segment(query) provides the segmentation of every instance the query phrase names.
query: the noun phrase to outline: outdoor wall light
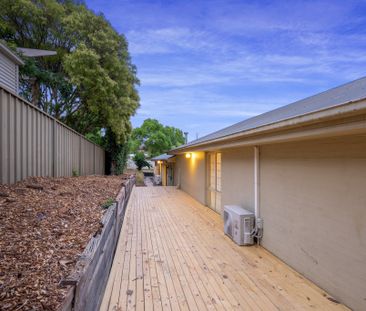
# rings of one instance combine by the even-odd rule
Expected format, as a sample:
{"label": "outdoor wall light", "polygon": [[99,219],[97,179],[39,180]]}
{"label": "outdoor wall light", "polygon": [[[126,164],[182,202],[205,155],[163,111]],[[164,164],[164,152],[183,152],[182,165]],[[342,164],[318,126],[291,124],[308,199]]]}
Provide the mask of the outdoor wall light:
{"label": "outdoor wall light", "polygon": [[159,160],[159,161],[156,162],[159,164],[161,164],[163,162]]}
{"label": "outdoor wall light", "polygon": [[192,154],[190,153],[186,153],[185,156],[187,159],[191,158],[192,156]]}

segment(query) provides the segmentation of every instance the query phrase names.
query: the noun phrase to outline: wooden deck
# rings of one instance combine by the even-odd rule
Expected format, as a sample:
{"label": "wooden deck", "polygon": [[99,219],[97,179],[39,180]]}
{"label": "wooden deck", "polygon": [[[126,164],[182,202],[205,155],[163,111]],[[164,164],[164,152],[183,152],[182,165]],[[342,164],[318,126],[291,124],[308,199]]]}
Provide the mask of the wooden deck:
{"label": "wooden deck", "polygon": [[344,306],[330,301],[325,292],[297,273],[277,258],[261,247],[239,247],[223,234],[223,224],[219,215],[199,203],[183,192],[171,187],[139,187],[134,189],[130,200],[109,279],[102,304],[101,310],[234,310],[347,310]]}

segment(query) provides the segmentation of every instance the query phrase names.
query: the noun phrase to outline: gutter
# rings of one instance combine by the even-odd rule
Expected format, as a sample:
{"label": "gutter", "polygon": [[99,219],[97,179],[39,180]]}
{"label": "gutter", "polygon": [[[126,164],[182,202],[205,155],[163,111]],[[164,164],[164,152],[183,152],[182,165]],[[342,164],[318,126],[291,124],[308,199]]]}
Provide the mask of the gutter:
{"label": "gutter", "polygon": [[191,144],[191,145],[179,147],[168,152],[170,154],[178,154],[193,148],[202,147],[215,143],[223,142],[228,140],[244,138],[255,135],[263,134],[279,130],[283,130],[297,127],[318,122],[340,118],[344,116],[352,116],[366,110],[366,98],[360,99],[344,103],[340,105],[333,106],[320,110],[315,111],[267,124],[255,128],[232,134],[214,139]]}

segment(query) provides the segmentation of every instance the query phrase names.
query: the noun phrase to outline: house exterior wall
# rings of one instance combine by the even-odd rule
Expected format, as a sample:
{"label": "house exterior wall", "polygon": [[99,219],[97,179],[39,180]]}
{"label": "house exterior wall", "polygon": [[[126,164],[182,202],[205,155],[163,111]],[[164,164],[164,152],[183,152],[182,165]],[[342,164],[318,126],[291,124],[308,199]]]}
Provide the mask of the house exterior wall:
{"label": "house exterior wall", "polygon": [[154,175],[160,175],[161,174],[160,171],[160,165],[156,160],[154,167]]}
{"label": "house exterior wall", "polygon": [[254,151],[253,147],[244,147],[246,148],[235,149],[222,151],[222,196],[221,194],[222,202],[222,207],[225,205],[239,205],[249,210],[254,211]]}
{"label": "house exterior wall", "polygon": [[175,185],[179,185],[182,190],[186,192],[202,204],[206,204],[206,158],[204,152],[194,152],[191,159],[186,159],[184,154],[180,155],[177,155],[176,159],[175,174]]}
{"label": "house exterior wall", "polygon": [[167,185],[166,172],[166,163],[164,162],[163,161],[162,166],[161,178],[162,180],[162,186],[166,186]]}
{"label": "house exterior wall", "polygon": [[[260,204],[261,216],[264,220],[264,234],[262,245],[271,252],[332,295],[338,300],[356,310],[366,310],[366,150],[366,135],[354,135],[341,137],[260,146]],[[222,156],[222,204],[237,204],[254,211],[254,147],[243,147],[237,149],[221,150]],[[181,188],[201,203],[206,204],[206,172],[205,153],[195,153],[195,160],[186,159],[184,155],[178,155],[175,170],[176,184],[180,184]]]}
{"label": "house exterior wall", "polygon": [[[229,204],[236,204],[241,205],[250,210],[254,209],[253,162],[253,147],[222,151],[222,206]],[[194,152],[194,159],[186,159],[184,155],[177,155],[174,175],[175,185],[180,184],[182,190],[186,192],[203,204],[207,205],[206,198],[206,169],[205,154],[202,152]]]}
{"label": "house exterior wall", "polygon": [[18,65],[16,64],[10,59],[0,51],[0,85],[4,86],[12,91],[16,93],[18,92]]}
{"label": "house exterior wall", "polygon": [[260,163],[260,197],[261,215],[264,220],[264,234],[262,245],[281,259],[334,296],[337,299],[356,310],[366,310],[366,170],[366,136],[355,136],[342,138],[261,146]]}

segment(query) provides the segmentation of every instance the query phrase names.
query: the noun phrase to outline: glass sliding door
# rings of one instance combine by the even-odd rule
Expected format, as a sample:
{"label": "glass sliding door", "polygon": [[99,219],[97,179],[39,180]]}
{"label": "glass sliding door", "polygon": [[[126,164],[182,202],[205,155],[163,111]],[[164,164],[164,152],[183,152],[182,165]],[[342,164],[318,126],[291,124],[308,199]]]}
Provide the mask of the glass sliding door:
{"label": "glass sliding door", "polygon": [[209,153],[208,156],[208,206],[212,209],[221,214],[222,214],[221,201],[221,153]]}
{"label": "glass sliding door", "polygon": [[167,186],[173,186],[174,184],[174,165],[173,163],[169,163],[167,167]]}

